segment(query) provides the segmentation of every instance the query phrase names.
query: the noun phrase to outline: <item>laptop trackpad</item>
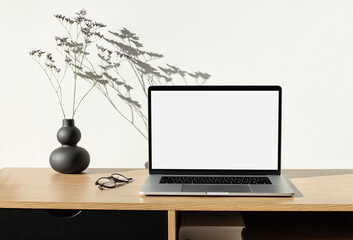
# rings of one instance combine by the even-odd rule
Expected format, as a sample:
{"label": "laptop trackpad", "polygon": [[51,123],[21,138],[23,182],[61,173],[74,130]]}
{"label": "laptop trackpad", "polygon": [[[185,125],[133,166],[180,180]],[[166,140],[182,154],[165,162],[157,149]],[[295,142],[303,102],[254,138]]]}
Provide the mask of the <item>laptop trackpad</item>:
{"label": "laptop trackpad", "polygon": [[251,192],[250,186],[246,185],[204,185],[198,184],[200,185],[194,184],[184,184],[182,187],[182,192]]}

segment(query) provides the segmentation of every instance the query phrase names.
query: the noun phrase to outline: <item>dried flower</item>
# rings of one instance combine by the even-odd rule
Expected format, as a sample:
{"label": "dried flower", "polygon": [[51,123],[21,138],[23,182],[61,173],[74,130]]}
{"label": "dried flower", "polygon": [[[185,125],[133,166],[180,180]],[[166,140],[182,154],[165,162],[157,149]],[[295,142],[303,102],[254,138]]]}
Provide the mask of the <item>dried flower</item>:
{"label": "dried flower", "polygon": [[58,14],[53,15],[58,19],[60,20],[64,20],[65,18],[65,16]]}
{"label": "dried flower", "polygon": [[65,62],[69,64],[70,63],[72,62],[72,59],[68,56],[65,57]]}
{"label": "dried flower", "polygon": [[69,23],[69,24],[73,24],[75,22],[73,20],[69,18],[65,18],[65,21]]}
{"label": "dried flower", "polygon": [[105,52],[107,49],[103,47],[98,45],[97,43],[96,45],[97,49],[101,51],[101,52]]}
{"label": "dried flower", "polygon": [[85,24],[88,28],[92,28],[93,26],[94,25],[90,22],[85,22]]}
{"label": "dried flower", "polygon": [[88,36],[88,37],[92,35],[91,31],[90,33],[91,29],[92,28],[87,27],[83,27],[82,26],[81,31],[84,35]]}
{"label": "dried flower", "polygon": [[39,52],[41,50],[33,50],[28,53],[32,56]]}
{"label": "dried flower", "polygon": [[48,60],[53,63],[55,62],[52,57],[52,55],[53,54],[49,53],[46,55],[47,59]]}
{"label": "dried flower", "polygon": [[[187,80],[191,75],[196,84],[203,84],[198,80],[206,79],[210,76],[199,72],[192,73],[184,71],[171,65],[167,68],[153,67],[149,62],[154,59],[163,57],[163,55],[145,51],[143,50],[143,45],[136,34],[131,32],[125,28],[116,33],[109,31],[113,38],[104,37],[103,32],[97,31],[107,26],[106,25],[86,18],[87,12],[85,9],[81,9],[72,18],[59,14],[53,15],[65,29],[69,37],[65,37],[55,36],[55,40],[56,46],[62,56],[65,66],[64,73],[60,76],[61,69],[57,67],[52,55],[41,50],[33,50],[28,53],[39,63],[46,73],[57,96],[60,104],[61,109],[65,117],[62,98],[62,92],[61,84],[64,77],[71,76],[66,74],[66,71],[72,71],[74,78],[74,94],[71,109],[73,109],[72,118],[73,118],[82,101],[95,86],[99,86],[98,88],[123,117],[127,120],[147,139],[147,118],[142,111],[142,106],[135,98],[134,93],[136,90],[135,85],[129,83],[131,77],[125,77],[125,69],[119,69],[125,65],[131,67],[139,82],[147,95],[146,89],[148,85],[169,84],[174,84],[174,76],[178,75],[184,83],[188,85]],[[83,95],[82,99],[77,99],[76,92],[76,82],[78,78],[82,78],[92,85],[87,92]],[[118,101],[123,101],[129,105],[131,110],[131,115],[126,115],[118,110],[119,106],[112,100],[113,96],[118,96]],[[104,41],[104,45],[97,43],[94,51],[97,55],[100,65],[93,62],[94,55],[90,55],[90,46],[97,41]],[[146,126],[146,128],[141,129],[135,122],[140,122],[142,126]],[[114,47],[114,51],[110,50],[109,47]],[[40,58],[45,54],[46,58]],[[142,122],[136,119],[141,118]]]}
{"label": "dried flower", "polygon": [[76,14],[80,16],[85,16],[87,13],[88,12],[84,9],[82,9],[77,13]]}
{"label": "dried flower", "polygon": [[68,44],[67,39],[68,41],[68,37],[65,37],[61,38],[57,36],[55,38],[56,42],[57,40],[57,45],[60,46],[67,46]]}
{"label": "dried flower", "polygon": [[38,56],[39,57],[40,57],[46,52],[44,51],[38,50],[37,54]]}
{"label": "dried flower", "polygon": [[101,23],[96,22],[95,21],[93,25],[96,27],[102,28],[107,26],[106,25]]}
{"label": "dried flower", "polygon": [[74,21],[78,24],[79,24],[84,21],[85,18],[81,16],[77,16],[79,17],[76,17]]}
{"label": "dried flower", "polygon": [[116,52],[119,57],[123,57],[128,59],[131,60],[132,59],[131,55],[126,54],[119,51],[116,51]]}

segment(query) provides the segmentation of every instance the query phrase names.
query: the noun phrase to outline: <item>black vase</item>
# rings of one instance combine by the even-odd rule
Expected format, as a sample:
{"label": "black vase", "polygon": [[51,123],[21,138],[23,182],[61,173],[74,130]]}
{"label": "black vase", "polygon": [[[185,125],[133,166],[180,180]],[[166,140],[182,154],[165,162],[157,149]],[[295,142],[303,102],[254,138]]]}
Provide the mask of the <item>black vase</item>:
{"label": "black vase", "polygon": [[90,162],[90,156],[88,152],[83,148],[76,145],[81,139],[81,134],[80,130],[76,127],[74,123],[74,119],[63,119],[63,126],[59,129],[57,133],[57,137],[58,141],[63,145],[56,149],[51,153],[50,158],[50,164],[53,169],[58,172],[67,174],[72,173],[79,173],[85,170],[88,166]]}

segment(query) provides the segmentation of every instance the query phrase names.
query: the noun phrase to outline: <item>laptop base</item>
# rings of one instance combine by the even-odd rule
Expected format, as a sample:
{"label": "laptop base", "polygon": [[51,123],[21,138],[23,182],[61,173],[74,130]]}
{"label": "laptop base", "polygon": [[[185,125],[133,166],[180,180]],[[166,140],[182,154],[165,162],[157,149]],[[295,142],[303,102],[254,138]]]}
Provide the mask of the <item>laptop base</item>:
{"label": "laptop base", "polygon": [[273,184],[268,185],[260,184],[160,184],[159,181],[163,175],[149,175],[144,184],[140,190],[140,195],[153,195],[190,196],[272,196],[289,197],[294,195],[294,191],[290,187],[286,181],[280,176],[268,176]]}

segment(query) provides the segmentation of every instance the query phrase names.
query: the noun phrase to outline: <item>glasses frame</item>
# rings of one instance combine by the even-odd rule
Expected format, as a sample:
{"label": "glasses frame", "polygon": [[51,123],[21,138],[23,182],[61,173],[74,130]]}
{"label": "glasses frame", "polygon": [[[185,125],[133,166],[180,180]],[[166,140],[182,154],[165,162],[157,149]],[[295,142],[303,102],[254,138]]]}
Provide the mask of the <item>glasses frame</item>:
{"label": "glasses frame", "polygon": [[[121,174],[117,173],[114,173],[110,175],[112,176],[106,177],[101,177],[95,182],[95,186],[96,184],[100,190],[104,190],[106,188],[115,188],[117,185],[117,183],[123,183],[127,184],[133,181],[133,178],[129,178]],[[106,179],[110,182],[109,183],[113,182],[111,180],[115,181],[114,182],[114,186],[108,186],[100,183],[98,182],[102,179]],[[119,179],[116,177],[113,176],[116,175],[117,175],[123,178],[125,179],[123,180]]]}

